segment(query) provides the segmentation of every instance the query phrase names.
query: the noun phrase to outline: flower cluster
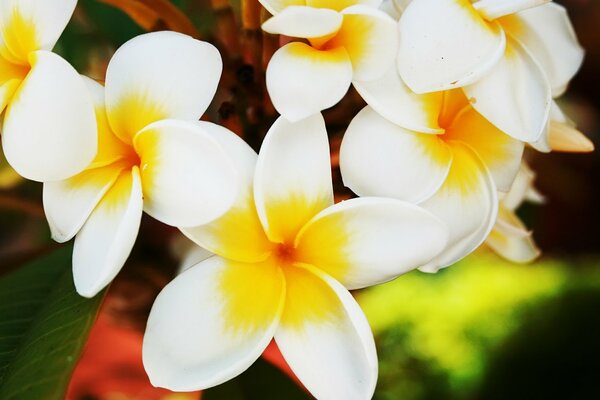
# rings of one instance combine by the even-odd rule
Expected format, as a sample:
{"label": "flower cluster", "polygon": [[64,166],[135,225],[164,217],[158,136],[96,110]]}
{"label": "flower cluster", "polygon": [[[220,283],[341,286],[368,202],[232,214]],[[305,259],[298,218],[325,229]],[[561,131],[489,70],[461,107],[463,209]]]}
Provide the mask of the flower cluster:
{"label": "flower cluster", "polygon": [[[111,58],[103,85],[79,74],[63,59],[50,51],[73,13],[77,0],[3,0],[0,9],[0,111],[4,112],[1,143],[7,160],[22,177],[44,182],[43,203],[53,238],[61,243],[74,238],[73,278],[78,293],[91,298],[109,284],[125,263],[136,240],[143,212],[181,232],[208,252],[208,258],[188,268],[163,289],[151,311],[144,340],[144,365],[154,385],[182,391],[203,389],[225,382],[248,368],[274,339],[288,364],[309,391],[319,399],[366,399],[372,396],[377,378],[377,355],[367,320],[349,291],[381,283],[415,269],[432,272],[454,264],[484,243],[515,262],[532,261],[539,253],[527,229],[514,212],[522,201],[543,199],[532,187],[534,175],[522,158],[527,145],[540,151],[590,151],[594,148],[561,111],[554,99],[563,94],[584,58],[564,8],[545,0],[346,0],[259,0],[272,15],[261,27],[267,33],[281,35],[285,44],[274,53],[266,72],[266,87],[279,117],[266,134],[258,155],[232,131],[201,119],[216,92],[222,70],[221,56],[214,46],[179,33],[165,31],[141,35],[124,44]],[[349,122],[340,148],[340,166],[343,182],[360,197],[334,204],[328,133],[321,111],[339,103],[352,85],[368,105]]]}

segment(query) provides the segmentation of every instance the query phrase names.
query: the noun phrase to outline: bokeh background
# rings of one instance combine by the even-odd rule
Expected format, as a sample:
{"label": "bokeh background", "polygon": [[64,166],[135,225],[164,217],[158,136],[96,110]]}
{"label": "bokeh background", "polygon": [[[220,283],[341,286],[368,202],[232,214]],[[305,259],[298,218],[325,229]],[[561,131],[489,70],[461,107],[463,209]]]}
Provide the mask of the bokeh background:
{"label": "bokeh background", "polygon": [[[414,271],[388,284],[355,293],[374,329],[380,361],[380,378],[375,398],[380,400],[475,399],[600,399],[600,156],[597,152],[589,154],[539,154],[531,152],[526,155],[537,175],[536,188],[547,198],[544,205],[525,204],[518,212],[534,233],[534,238],[543,251],[542,258],[529,265],[511,265],[484,247],[462,262],[433,276]],[[132,399],[296,399],[310,398],[294,381],[274,348],[237,380],[202,393],[175,394],[150,387],[141,364],[141,342],[145,321],[155,295],[174,275],[189,246],[176,231],[144,216],[141,232],[130,260],[109,290],[81,360],[72,379],[69,399]],[[253,62],[252,46],[264,39],[259,32],[238,32],[235,24],[240,18],[240,4],[205,0],[184,0],[172,2],[188,16],[203,38],[217,45],[223,54],[226,72],[207,117],[234,130],[256,148],[275,114],[265,98],[260,58],[269,57],[265,51]],[[59,246],[51,241],[41,205],[41,185],[21,180],[0,158],[0,276],[14,270],[25,261]],[[110,55],[124,42],[145,30],[112,4],[120,1],[80,0],[74,17],[56,48],[80,71],[101,81]],[[580,42],[586,50],[586,62],[559,103],[584,133],[600,146],[600,0],[566,0],[558,1],[568,9]],[[341,185],[335,161],[343,129],[363,103],[351,92],[345,101],[325,114],[330,130],[336,191],[339,199],[352,195]],[[163,30],[160,19],[145,29]]]}

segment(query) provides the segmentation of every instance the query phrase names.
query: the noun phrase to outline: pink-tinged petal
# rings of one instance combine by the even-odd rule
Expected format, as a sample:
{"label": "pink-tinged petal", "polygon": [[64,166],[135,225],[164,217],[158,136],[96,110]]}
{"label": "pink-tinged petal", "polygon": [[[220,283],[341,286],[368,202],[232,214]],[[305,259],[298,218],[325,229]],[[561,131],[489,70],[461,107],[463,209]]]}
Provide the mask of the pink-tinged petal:
{"label": "pink-tinged petal", "polygon": [[409,89],[401,79],[394,64],[381,78],[369,81],[353,81],[353,85],[365,101],[379,114],[399,126],[413,131],[427,133],[439,133],[443,132],[438,123],[438,118],[442,103],[442,92],[423,94],[416,94]]}
{"label": "pink-tinged petal", "polygon": [[280,13],[272,17],[262,24],[263,31],[273,34],[279,34],[291,37],[300,38],[317,38],[333,34],[338,31],[342,24],[343,15],[331,9],[323,9],[301,6],[289,6]]}
{"label": "pink-tinged petal", "polygon": [[140,158],[142,184],[144,195],[144,210],[153,217],[169,225],[181,227],[191,227],[210,222],[221,216],[231,208],[239,189],[238,173],[229,157],[220,146],[202,126],[192,122],[173,120],[163,120],[150,125],[137,134],[134,139],[134,146]]}
{"label": "pink-tinged petal", "polygon": [[218,50],[212,45],[175,32],[165,31],[145,34],[135,37],[119,48],[109,63],[106,78],[106,105],[108,119],[113,130],[124,142],[130,143],[136,133],[151,123],[164,119],[180,119],[194,121],[199,119],[213,99],[222,72],[222,61]]}
{"label": "pink-tinged petal", "polygon": [[352,63],[353,73],[353,80],[361,80],[366,81],[376,79],[382,76],[394,63],[398,45],[397,23],[384,12],[365,5],[356,5],[343,10],[343,22],[341,28],[333,38],[325,44],[325,48],[332,49],[342,46],[346,50]]}
{"label": "pink-tinged petal", "polygon": [[469,1],[461,0],[421,0],[410,2],[399,22],[400,38],[400,48],[398,58],[398,66],[401,77],[412,90],[418,93],[431,92],[461,87],[477,81],[488,73],[500,59],[504,52],[506,42],[504,33],[497,22],[486,22],[473,7]]}
{"label": "pink-tinged petal", "polygon": [[185,271],[164,288],[157,298],[150,313],[145,333],[143,347],[143,358],[144,366],[153,385],[177,391],[191,391],[209,388],[233,378],[248,368],[261,354],[272,339],[279,322],[285,299],[285,284],[282,273],[277,266],[265,264],[246,264],[233,262],[214,256]]}
{"label": "pink-tinged petal", "polygon": [[514,138],[526,142],[535,142],[543,133],[548,121],[551,103],[551,95],[550,86],[544,74],[539,65],[527,50],[517,42],[509,39],[504,57],[500,61],[486,76],[477,82],[464,88],[465,93],[475,109],[499,129]]}
{"label": "pink-tinged petal", "polygon": [[482,17],[490,21],[507,15],[512,14],[528,9],[540,6],[553,0],[479,0],[473,3],[473,6]]}
{"label": "pink-tinged petal", "polygon": [[329,50],[317,50],[306,44],[297,42],[293,42],[282,47],[275,53],[269,63],[266,73],[266,83],[269,94],[277,111],[287,119],[294,122],[299,121],[323,110],[331,107],[339,102],[347,92],[352,79],[352,66],[348,54],[344,48],[340,47]]}
{"label": "pink-tinged petal", "polygon": [[76,289],[79,294],[86,297],[93,297],[113,280],[123,266],[129,255],[137,237],[142,214],[143,200],[140,177],[138,168],[134,167],[131,171],[124,171],[115,183],[98,204],[76,237],[73,252],[73,276]]}
{"label": "pink-tinged petal", "polygon": [[0,53],[4,57],[18,64],[27,64],[29,53],[39,50],[51,50],[64,30],[74,11],[77,0],[45,0],[41,1],[23,0],[3,0],[0,6],[0,31],[2,43]]}
{"label": "pink-tinged petal", "polygon": [[340,151],[340,167],[344,184],[360,196],[372,196],[391,197],[415,203],[422,202],[436,193],[445,180],[449,170],[452,158],[450,150],[437,136],[412,132],[391,123],[367,106],[351,122],[344,136]]}
{"label": "pink-tinged petal", "polygon": [[202,121],[197,123],[218,142],[234,163],[240,179],[240,188],[233,206],[220,218],[208,224],[189,228],[180,228],[185,235],[199,245],[225,258],[242,262],[256,262],[264,260],[271,253],[272,245],[268,240],[257,214],[253,193],[253,181],[257,154],[240,138],[221,126],[207,122]]}
{"label": "pink-tinged petal", "polygon": [[350,290],[370,286],[388,281],[402,274],[424,265],[440,253],[446,247],[448,235],[446,226],[437,218],[420,207],[394,199],[364,197],[345,201],[328,208],[319,214],[303,228],[296,240],[296,256],[301,262],[313,265],[326,272]]}
{"label": "pink-tinged petal", "polygon": [[319,212],[333,204],[333,193],[328,138],[324,119],[319,113],[299,122],[291,123],[282,117],[276,120],[264,139],[258,158],[254,183],[254,196],[258,215],[270,240],[279,243],[285,242],[291,243],[302,226]]}
{"label": "pink-tinged petal", "polygon": [[447,178],[444,184],[436,194],[421,205],[442,220],[448,226],[450,237],[447,248],[437,257],[426,265],[419,269],[425,272],[435,272],[440,269],[451,265],[471,253],[486,239],[496,220],[498,205],[497,191],[491,175],[484,164],[474,151],[464,144],[458,142],[452,144],[454,158]]}
{"label": "pink-tinged petal", "polygon": [[285,269],[286,279],[286,302],[280,326],[275,334],[275,340],[283,356],[295,374],[312,395],[321,400],[346,399],[367,399],[372,397],[377,379],[377,357],[373,337],[366,318],[357,303],[346,289],[339,283],[316,268],[306,265],[300,265]]}
{"label": "pink-tinged petal", "polygon": [[93,159],[97,150],[97,128],[92,99],[81,76],[64,59],[53,53],[42,50],[30,54],[31,70],[11,100],[6,110],[3,126],[2,141],[6,158],[14,169],[25,178],[38,181],[49,181],[66,179],[82,171]]}
{"label": "pink-tinged petal", "polygon": [[503,18],[500,22],[509,35],[522,44],[539,64],[546,75],[552,88],[552,93],[554,97],[561,95],[566,89],[569,82],[578,71],[583,61],[584,51],[577,39],[576,35],[565,8],[555,3],[551,3],[538,7],[532,8],[514,15]]}

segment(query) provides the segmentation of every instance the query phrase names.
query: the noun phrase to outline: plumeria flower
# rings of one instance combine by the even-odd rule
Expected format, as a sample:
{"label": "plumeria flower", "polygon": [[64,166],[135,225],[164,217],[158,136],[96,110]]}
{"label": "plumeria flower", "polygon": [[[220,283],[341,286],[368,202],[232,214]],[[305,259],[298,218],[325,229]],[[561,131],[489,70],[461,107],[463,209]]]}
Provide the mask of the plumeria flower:
{"label": "plumeria flower", "polygon": [[533,182],[535,178],[535,174],[526,163],[522,163],[516,178],[509,192],[500,194],[500,200],[498,217],[494,227],[485,243],[495,252],[509,261],[519,263],[528,263],[538,258],[541,253],[532,238],[532,232],[527,229],[525,225],[516,214],[516,210],[525,200],[536,203],[542,203],[545,199],[533,188]]}
{"label": "plumeria flower", "polygon": [[85,171],[67,180],[45,183],[43,197],[45,210],[54,239],[62,243],[76,236],[73,253],[73,272],[76,289],[83,296],[93,296],[111,281],[125,262],[136,239],[143,210],[160,221],[173,226],[193,226],[211,221],[225,213],[234,202],[237,192],[237,173],[232,162],[208,131],[196,123],[211,101],[220,78],[222,63],[218,51],[211,45],[174,32],[158,32],[139,36],[126,43],[115,53],[108,66],[105,88],[90,79],[86,81],[93,96],[99,127],[99,152]]}
{"label": "plumeria flower", "polygon": [[4,117],[2,124],[2,145],[5,156],[12,167],[23,177],[38,181],[60,180],[72,176],[84,169],[96,154],[97,146],[96,124],[92,101],[81,78],[69,63],[51,51],[70,19],[76,5],[76,0],[2,0],[0,4],[0,112]]}
{"label": "plumeria flower", "polygon": [[[186,235],[216,255],[188,269],[172,281],[158,296],[150,314],[144,338],[143,362],[153,385],[180,391],[203,389],[225,382],[247,369],[261,354],[273,338],[293,371],[311,393],[319,399],[370,399],[373,393],[377,376],[377,360],[374,343],[366,318],[348,291],[386,281],[427,262],[446,246],[447,230],[439,220],[419,207],[393,199],[366,198],[349,200],[334,205],[327,133],[322,115],[316,114],[297,123],[291,123],[281,116],[268,132],[258,156],[242,141],[230,135],[220,134],[221,143],[235,161],[245,183],[232,209],[222,217],[210,224],[183,230]],[[213,125],[215,135],[224,129]]]}
{"label": "plumeria flower", "polygon": [[583,133],[576,129],[575,124],[565,115],[556,102],[553,102],[550,112],[550,116],[548,124],[541,138],[536,142],[530,144],[537,150],[543,152],[557,151],[562,152],[585,153],[594,151],[594,145],[592,141],[586,137]]}
{"label": "plumeria flower", "polygon": [[275,53],[269,63],[266,73],[266,83],[269,94],[277,111],[291,121],[298,121],[338,103],[347,92],[353,80],[369,81],[382,75],[394,61],[398,43],[396,22],[384,12],[376,9],[380,1],[340,0],[309,0],[305,1],[287,0],[260,0],[264,7],[274,15],[262,25],[264,31],[304,40],[287,43]]}
{"label": "plumeria flower", "polygon": [[474,108],[501,130],[518,139],[528,142],[535,142],[541,137],[547,124],[552,98],[561,94],[582,63],[583,51],[578,43],[565,9],[561,6],[544,0],[481,0],[473,2],[466,0],[412,0],[405,9],[399,21],[400,38],[398,68],[404,82],[416,93],[426,93],[462,87]]}
{"label": "plumeria flower", "polygon": [[352,121],[343,139],[340,152],[340,167],[345,185],[361,196],[380,196],[396,198],[420,205],[444,221],[450,229],[450,239],[446,250],[420,270],[431,272],[450,265],[472,252],[484,241],[494,225],[498,207],[497,191],[508,191],[518,171],[525,144],[503,133],[475,110],[460,89],[421,95],[414,94],[403,83],[393,68],[382,78],[367,85],[357,86],[369,104]]}

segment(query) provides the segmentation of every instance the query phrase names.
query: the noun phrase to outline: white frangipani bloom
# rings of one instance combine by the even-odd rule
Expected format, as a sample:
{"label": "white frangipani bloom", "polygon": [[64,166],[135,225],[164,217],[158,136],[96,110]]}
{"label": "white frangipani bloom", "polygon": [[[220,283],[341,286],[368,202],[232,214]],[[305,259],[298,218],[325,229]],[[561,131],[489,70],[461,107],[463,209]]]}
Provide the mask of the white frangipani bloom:
{"label": "white frangipani bloom", "polygon": [[516,209],[526,200],[531,202],[540,203],[544,201],[543,197],[534,189],[533,184],[535,177],[534,173],[524,161],[509,192],[499,194],[500,200],[498,217],[492,230],[485,243],[499,255],[510,261],[518,263],[528,263],[534,261],[541,253],[532,238],[532,232],[528,230],[524,224],[516,214]]}
{"label": "white frangipani bloom", "polygon": [[67,61],[51,51],[70,19],[76,5],[77,0],[1,0],[0,5],[0,114],[4,114],[2,125],[2,147],[6,158],[12,167],[23,177],[38,181],[48,181],[68,178],[83,170],[96,154],[97,146],[96,124],[92,100],[81,77]]}
{"label": "white frangipani bloom", "polygon": [[380,77],[394,62],[398,44],[396,22],[384,12],[377,9],[381,1],[339,0],[276,1],[270,0],[261,0],[261,4],[274,15],[262,25],[263,30],[273,34],[279,34],[294,38],[307,39],[303,42],[297,41],[286,44],[275,53],[269,63],[266,73],[266,85],[273,103],[278,112],[291,121],[298,121],[337,104],[343,97],[354,80],[368,81]]}
{"label": "white frangipani bloom", "polygon": [[357,194],[363,196],[384,196],[409,201],[420,205],[444,221],[450,229],[450,239],[446,250],[420,270],[431,272],[450,265],[472,252],[484,241],[494,225],[498,207],[497,191],[508,191],[518,171],[524,147],[523,143],[505,134],[489,122],[474,109],[461,89],[418,95],[408,90],[393,67],[382,79],[356,86],[369,105],[353,119],[343,139],[340,151],[340,166],[344,183]]}
{"label": "white frangipani bloom", "polygon": [[474,108],[502,131],[522,141],[533,142],[539,140],[547,125],[552,98],[561,94],[582,63],[583,51],[578,43],[566,11],[562,6],[543,0],[481,0],[473,2],[466,0],[412,0],[399,19],[400,38],[398,68],[403,81],[416,93],[426,93],[462,87]]}
{"label": "white frangipani bloom", "polygon": [[137,236],[143,210],[160,221],[173,226],[193,226],[205,223],[219,217],[230,208],[237,194],[238,175],[232,162],[211,133],[212,124],[197,121],[207,108],[215,93],[222,69],[221,57],[214,46],[174,32],[158,32],[139,36],[126,43],[115,53],[108,66],[105,88],[90,79],[86,81],[94,100],[99,129],[98,155],[85,171],[67,180],[45,183],[43,197],[46,214],[54,239],[60,242],[69,240],[76,235],[73,254],[73,272],[76,289],[83,296],[93,296],[113,279],[128,257]]}
{"label": "white frangipani bloom", "polygon": [[383,282],[426,263],[446,246],[447,228],[431,214],[416,206],[394,199],[368,198],[350,200],[334,205],[328,140],[323,116],[316,114],[297,123],[291,123],[281,116],[267,133],[258,157],[241,139],[219,133],[221,128],[214,126],[215,136],[236,162],[243,184],[235,205],[221,218],[207,225],[183,229],[186,235],[216,255],[184,271],[159,294],[150,314],[144,339],[143,356],[145,369],[154,385],[180,391],[204,389],[225,382],[247,369],[262,353],[273,338],[293,372],[317,399],[368,399],[372,397],[377,378],[377,359],[374,342],[366,318],[348,290]]}

